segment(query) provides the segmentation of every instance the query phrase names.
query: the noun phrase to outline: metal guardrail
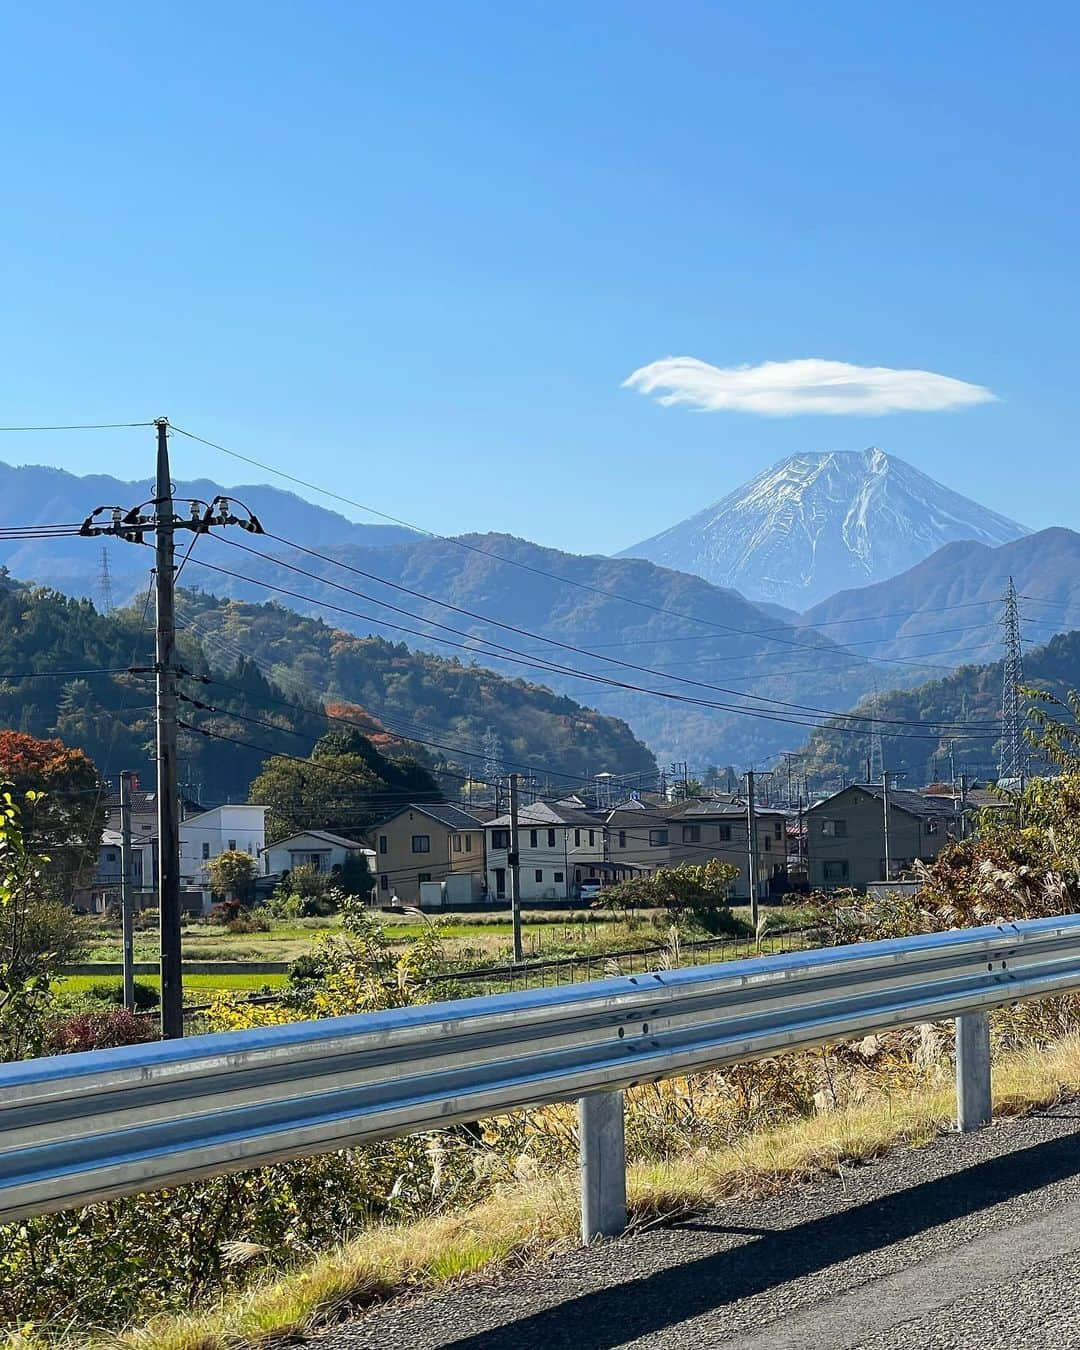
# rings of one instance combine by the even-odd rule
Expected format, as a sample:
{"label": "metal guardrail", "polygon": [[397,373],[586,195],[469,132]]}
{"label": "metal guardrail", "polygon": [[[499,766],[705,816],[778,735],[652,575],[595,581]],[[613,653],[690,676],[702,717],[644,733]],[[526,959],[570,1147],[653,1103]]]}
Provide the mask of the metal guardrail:
{"label": "metal guardrail", "polygon": [[924,1021],[957,1017],[961,1128],[972,1128],[990,1117],[988,1008],[1080,989],[1080,919],[1079,915],[624,977],[583,984],[20,1062],[0,1067],[0,1222],[401,1134],[432,1130],[541,1103],[581,1098],[583,1237],[619,1232],[626,1220],[622,1090],[635,1084]]}

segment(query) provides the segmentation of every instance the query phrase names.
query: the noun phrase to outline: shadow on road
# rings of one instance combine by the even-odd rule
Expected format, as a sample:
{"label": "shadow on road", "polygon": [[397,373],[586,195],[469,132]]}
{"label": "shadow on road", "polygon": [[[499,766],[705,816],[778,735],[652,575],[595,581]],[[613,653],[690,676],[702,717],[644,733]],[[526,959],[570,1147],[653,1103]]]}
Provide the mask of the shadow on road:
{"label": "shadow on road", "polygon": [[872,1250],[876,1250],[1079,1173],[1080,1151],[1076,1135],[1069,1135],[989,1160],[957,1173],[811,1221],[769,1232],[740,1246],[572,1299],[498,1328],[446,1342],[443,1350],[524,1350],[533,1346],[551,1350],[606,1350],[672,1326]]}

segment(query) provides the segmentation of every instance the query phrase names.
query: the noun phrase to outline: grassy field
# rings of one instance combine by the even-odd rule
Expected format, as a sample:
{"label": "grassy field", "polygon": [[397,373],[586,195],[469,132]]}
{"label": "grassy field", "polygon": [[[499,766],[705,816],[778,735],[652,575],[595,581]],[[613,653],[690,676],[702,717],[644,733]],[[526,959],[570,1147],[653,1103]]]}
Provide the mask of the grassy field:
{"label": "grassy field", "polygon": [[[631,921],[602,912],[536,912],[524,915],[523,935],[527,956],[564,956],[582,953],[597,954],[645,946],[663,939],[663,931],[654,926],[648,914]],[[185,960],[290,962],[311,949],[321,937],[340,930],[337,918],[277,920],[266,932],[230,933],[220,924],[190,923],[181,934]],[[482,957],[493,962],[511,957],[512,924],[507,910],[424,919],[415,915],[377,912],[373,916],[385,929],[393,945],[402,945],[434,928],[449,960]],[[117,962],[122,958],[119,927],[92,919],[87,922],[87,948],[81,960],[92,962]],[[142,962],[157,959],[157,934],[151,927],[135,932],[135,959]]]}
{"label": "grassy field", "polygon": [[[246,993],[257,993],[266,988],[272,991],[284,987],[289,983],[285,974],[258,975],[240,974],[210,975],[189,975],[184,976],[184,988],[192,1002],[202,1002],[211,993],[217,991],[238,991]],[[104,977],[96,975],[70,975],[56,980],[56,988],[59,994],[87,994],[92,987],[104,984],[119,985],[118,977]],[[137,982],[160,990],[160,977],[156,975],[139,975]]]}

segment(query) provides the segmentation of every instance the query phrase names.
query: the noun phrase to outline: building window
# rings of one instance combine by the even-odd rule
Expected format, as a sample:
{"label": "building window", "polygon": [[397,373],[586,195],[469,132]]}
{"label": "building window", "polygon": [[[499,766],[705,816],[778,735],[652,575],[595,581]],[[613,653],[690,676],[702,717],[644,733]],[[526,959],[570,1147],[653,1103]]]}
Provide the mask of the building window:
{"label": "building window", "polygon": [[419,872],[417,877],[418,883],[430,882],[432,879],[430,872]]}
{"label": "building window", "polygon": [[626,839],[627,837],[625,829],[618,832],[618,846],[622,849],[626,849]]}
{"label": "building window", "polygon": [[201,849],[201,854],[202,860],[206,861],[210,859],[210,843],[203,841]]}
{"label": "building window", "polygon": [[939,823],[937,821],[927,820],[925,823],[925,831],[927,835],[938,834]]}
{"label": "building window", "polygon": [[762,847],[764,851],[771,851],[772,841],[770,836],[766,835],[762,840]]}
{"label": "building window", "polygon": [[539,884],[543,881],[543,869],[535,869],[535,882]]}
{"label": "building window", "polygon": [[472,850],[471,835],[467,833],[464,837],[464,853],[471,853]]}
{"label": "building window", "polygon": [[231,838],[228,842],[228,851],[236,851],[236,840]]}
{"label": "building window", "polygon": [[564,873],[556,871],[553,875],[554,882],[560,884],[564,882]]}
{"label": "building window", "polygon": [[530,829],[530,847],[534,849],[538,847],[538,831],[535,829]]}
{"label": "building window", "polygon": [[456,834],[452,836],[451,843],[452,853],[460,853],[462,850],[462,839],[461,835]]}
{"label": "building window", "polygon": [[575,828],[574,835],[574,843],[575,847],[579,847],[581,843],[581,831],[579,828]]}
{"label": "building window", "polygon": [[595,842],[595,837],[594,830],[590,829],[588,832],[589,846],[594,846]]}
{"label": "building window", "polygon": [[722,842],[730,842],[732,838],[732,826],[729,824],[720,824],[718,827],[718,839]]}
{"label": "building window", "polygon": [[381,874],[379,880],[380,890],[384,892],[389,891],[389,882],[387,874]]}
{"label": "building window", "polygon": [[669,841],[669,834],[667,828],[660,828],[658,829],[650,829],[649,834],[649,845],[654,847],[667,845]]}
{"label": "building window", "polygon": [[775,839],[780,842],[783,838],[783,826],[781,822],[775,822],[774,827]]}
{"label": "building window", "polygon": [[107,851],[105,854],[105,860],[108,862],[116,862],[117,856],[115,851]]}
{"label": "building window", "polygon": [[549,848],[554,848],[556,845],[556,832],[554,828],[550,828],[547,832],[547,843]]}
{"label": "building window", "polygon": [[847,860],[833,860],[823,862],[823,880],[825,884],[846,884],[849,879],[849,864]]}
{"label": "building window", "polygon": [[699,843],[701,838],[701,828],[699,824],[682,825],[682,843]]}
{"label": "building window", "polygon": [[411,842],[411,850],[413,854],[421,854],[430,852],[430,837],[427,835],[413,835]]}
{"label": "building window", "polygon": [[822,828],[821,832],[823,836],[842,838],[847,836],[846,820],[842,819],[833,820],[827,819],[822,822]]}
{"label": "building window", "polygon": [[378,846],[378,850],[381,855],[386,855],[388,852],[388,838],[385,834],[379,835]]}
{"label": "building window", "polygon": [[509,849],[510,833],[508,829],[493,829],[491,837],[492,839],[492,849]]}

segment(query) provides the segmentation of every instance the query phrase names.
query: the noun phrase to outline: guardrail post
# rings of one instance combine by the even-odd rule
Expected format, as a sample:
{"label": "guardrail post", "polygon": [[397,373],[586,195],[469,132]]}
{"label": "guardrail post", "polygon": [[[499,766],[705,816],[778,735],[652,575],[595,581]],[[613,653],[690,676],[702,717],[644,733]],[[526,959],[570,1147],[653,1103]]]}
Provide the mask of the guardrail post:
{"label": "guardrail post", "polygon": [[619,1236],[626,1227],[626,1175],[624,1109],[624,1095],[621,1090],[594,1092],[579,1099],[581,1198],[581,1230],[583,1243],[587,1244],[598,1238]]}
{"label": "guardrail post", "polygon": [[991,1097],[991,1066],[989,1020],[988,1013],[981,1012],[961,1015],[956,1018],[956,1080],[958,1129],[964,1132],[976,1130],[990,1123],[992,1114]]}

